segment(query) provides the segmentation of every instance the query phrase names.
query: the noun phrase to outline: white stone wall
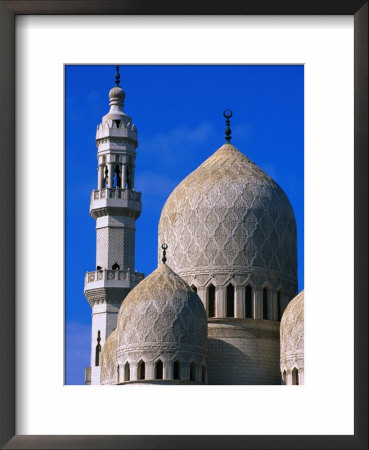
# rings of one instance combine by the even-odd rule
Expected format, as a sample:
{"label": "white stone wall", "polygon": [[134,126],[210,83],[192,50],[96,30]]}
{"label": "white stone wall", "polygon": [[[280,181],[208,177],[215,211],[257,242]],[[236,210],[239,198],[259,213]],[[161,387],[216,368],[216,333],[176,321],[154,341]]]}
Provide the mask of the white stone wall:
{"label": "white stone wall", "polygon": [[91,384],[100,384],[100,367],[95,367],[95,360],[96,350],[98,331],[100,331],[100,337],[101,339],[100,344],[102,348],[107,338],[117,325],[117,318],[120,305],[113,305],[106,303],[102,303],[98,304],[95,304],[92,309],[91,345]]}
{"label": "white stone wall", "polygon": [[135,263],[135,219],[123,216],[105,216],[97,219],[96,226],[96,265],[109,270],[117,262],[121,270],[125,270],[129,268],[133,271]]}
{"label": "white stone wall", "polygon": [[267,320],[256,320],[252,319],[230,320],[209,319],[208,330],[209,337],[208,342],[208,384],[273,385],[280,384],[281,378],[279,367],[279,323]]}

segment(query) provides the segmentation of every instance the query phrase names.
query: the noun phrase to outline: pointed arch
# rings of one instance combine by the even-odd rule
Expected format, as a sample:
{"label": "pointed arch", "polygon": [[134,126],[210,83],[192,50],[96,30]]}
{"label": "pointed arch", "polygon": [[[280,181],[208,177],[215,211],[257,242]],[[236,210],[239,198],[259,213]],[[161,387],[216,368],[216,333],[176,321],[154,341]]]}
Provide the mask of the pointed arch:
{"label": "pointed arch", "polygon": [[233,284],[231,283],[227,286],[226,291],[226,317],[234,317],[234,296],[235,290]]}
{"label": "pointed arch", "polygon": [[282,294],[281,290],[280,288],[277,292],[277,307],[278,321],[280,321],[282,317],[282,300],[281,302]]}
{"label": "pointed arch", "polygon": [[206,384],[206,367],[204,363],[203,363],[201,367],[201,379],[202,383]]}
{"label": "pointed arch", "polygon": [[295,385],[299,385],[299,376],[298,369],[295,367],[292,372],[292,384]]}
{"label": "pointed arch", "polygon": [[180,380],[180,370],[181,366],[180,361],[176,360],[173,365],[173,379],[176,380]]}
{"label": "pointed arch", "polygon": [[128,361],[127,361],[124,366],[124,379],[125,383],[126,381],[130,381],[130,365]]}
{"label": "pointed arch", "polygon": [[269,316],[268,304],[269,296],[269,289],[266,285],[263,289],[263,319],[267,320]]}
{"label": "pointed arch", "polygon": [[161,359],[160,359],[155,362],[155,379],[159,380],[163,379],[163,363]]}
{"label": "pointed arch", "polygon": [[142,360],[140,360],[137,367],[137,379],[140,380],[145,380],[145,362]]}
{"label": "pointed arch", "polygon": [[252,310],[252,289],[250,285],[247,285],[245,289],[245,317],[247,318],[251,318],[253,317]]}
{"label": "pointed arch", "polygon": [[282,375],[282,384],[287,384],[286,382],[286,378],[287,374],[286,369],[284,369]]}
{"label": "pointed arch", "polygon": [[197,293],[197,287],[195,285],[191,285],[191,289],[196,293]]}
{"label": "pointed arch", "polygon": [[190,381],[196,381],[196,366],[195,362],[192,361],[190,364]]}
{"label": "pointed arch", "polygon": [[99,366],[100,365],[100,361],[101,345],[100,346],[101,338],[101,334],[100,330],[98,330],[97,337],[97,344],[95,350],[95,366]]}
{"label": "pointed arch", "polygon": [[215,288],[213,284],[210,284],[207,289],[208,303],[208,317],[211,318],[211,317],[215,317],[216,313],[215,302]]}

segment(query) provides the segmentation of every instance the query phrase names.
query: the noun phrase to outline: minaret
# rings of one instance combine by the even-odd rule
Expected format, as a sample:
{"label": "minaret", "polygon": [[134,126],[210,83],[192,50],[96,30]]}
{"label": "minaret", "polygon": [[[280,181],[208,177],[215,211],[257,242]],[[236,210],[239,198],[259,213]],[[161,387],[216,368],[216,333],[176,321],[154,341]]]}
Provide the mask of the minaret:
{"label": "minaret", "polygon": [[141,200],[141,193],[135,191],[134,179],[136,150],[138,144],[136,128],[131,118],[123,111],[125,92],[119,85],[120,81],[119,66],[116,66],[115,86],[109,92],[110,110],[97,127],[96,139],[98,166],[97,190],[92,191],[90,205],[90,214],[96,221],[96,270],[86,273],[84,293],[92,309],[91,360],[91,366],[86,369],[85,384],[100,384],[100,352],[107,338],[116,327],[118,311],[126,295],[143,279],[144,275],[135,271],[135,221],[140,215],[142,207]]}

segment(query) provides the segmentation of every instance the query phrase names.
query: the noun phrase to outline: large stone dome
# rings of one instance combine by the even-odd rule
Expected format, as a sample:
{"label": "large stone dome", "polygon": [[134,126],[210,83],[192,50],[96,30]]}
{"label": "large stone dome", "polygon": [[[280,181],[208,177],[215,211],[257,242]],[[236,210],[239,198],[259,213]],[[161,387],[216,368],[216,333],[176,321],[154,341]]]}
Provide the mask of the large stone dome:
{"label": "large stone dome", "polygon": [[[287,384],[297,384],[292,381],[292,375],[293,369],[297,370],[299,374],[301,384],[302,377],[304,369],[304,291],[301,291],[288,305],[283,314],[280,326],[280,357],[281,373]],[[291,376],[291,383],[288,382],[290,374]]]}
{"label": "large stone dome", "polygon": [[233,273],[269,273],[269,280],[274,273],[278,280],[290,284],[285,290],[293,292],[296,288],[297,261],[296,240],[296,225],[293,210],[287,197],[278,184],[249,159],[231,144],[225,144],[210,157],[176,187],[164,205],[159,224],[159,244],[165,241],[168,245],[168,258],[171,262],[173,270],[190,283],[194,276],[216,272]]}
{"label": "large stone dome", "polygon": [[[163,364],[167,375],[164,379],[172,379],[173,363],[178,360],[182,365],[196,364],[199,371],[195,381],[200,381],[200,367],[205,364],[207,336],[207,319],[205,310],[200,299],[187,283],[171,270],[166,264],[162,265],[137,285],[126,297],[119,311],[117,327],[118,333],[118,348],[117,352],[119,364],[124,365],[127,361],[131,366],[137,364],[140,360],[144,361],[148,369],[145,379],[154,379],[154,372],[149,373],[150,365],[153,366],[159,357]],[[184,371],[181,379],[186,379]]]}

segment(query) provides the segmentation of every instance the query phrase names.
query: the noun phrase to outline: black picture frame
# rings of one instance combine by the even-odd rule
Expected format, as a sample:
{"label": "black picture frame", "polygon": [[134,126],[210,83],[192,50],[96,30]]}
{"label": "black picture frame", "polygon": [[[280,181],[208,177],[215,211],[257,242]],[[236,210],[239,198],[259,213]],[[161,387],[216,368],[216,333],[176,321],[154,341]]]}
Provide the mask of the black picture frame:
{"label": "black picture frame", "polygon": [[[1,295],[0,336],[1,353],[0,362],[0,445],[7,449],[98,449],[102,448],[119,449],[244,449],[368,449],[368,228],[368,21],[368,0],[176,0],[113,0],[25,1],[0,1],[0,127],[1,145],[0,186],[3,208],[0,218],[0,291]],[[355,356],[354,373],[354,435],[296,436],[244,436],[240,435],[226,436],[63,436],[16,436],[15,431],[15,300],[16,283],[22,282],[15,272],[15,160],[15,16],[22,14],[75,14],[98,15],[111,14],[166,15],[170,14],[239,15],[354,15],[354,56],[355,70],[354,109],[355,121],[354,140],[355,192],[354,237],[354,316]]]}

